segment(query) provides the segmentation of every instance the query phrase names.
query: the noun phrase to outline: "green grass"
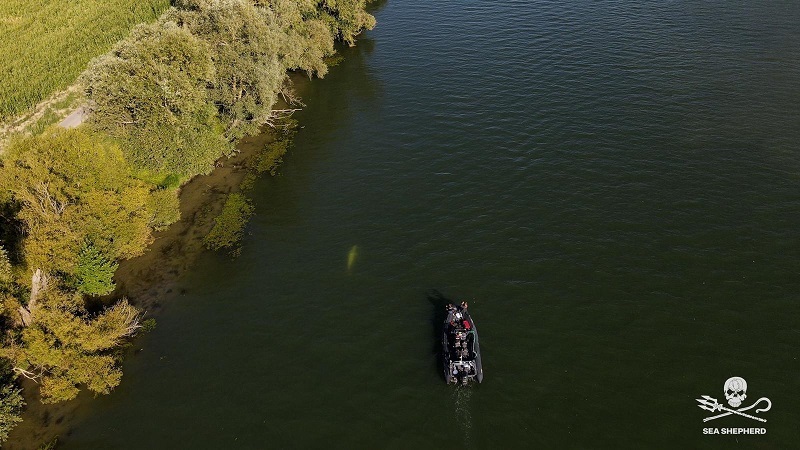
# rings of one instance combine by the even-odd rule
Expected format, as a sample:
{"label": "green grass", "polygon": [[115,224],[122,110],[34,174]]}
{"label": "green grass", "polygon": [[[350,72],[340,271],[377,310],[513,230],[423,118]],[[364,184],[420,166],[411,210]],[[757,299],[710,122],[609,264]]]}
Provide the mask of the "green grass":
{"label": "green grass", "polygon": [[92,58],[106,52],[127,34],[135,24],[154,21],[171,3],[167,0],[0,0],[0,121],[25,113],[41,101],[72,84]]}

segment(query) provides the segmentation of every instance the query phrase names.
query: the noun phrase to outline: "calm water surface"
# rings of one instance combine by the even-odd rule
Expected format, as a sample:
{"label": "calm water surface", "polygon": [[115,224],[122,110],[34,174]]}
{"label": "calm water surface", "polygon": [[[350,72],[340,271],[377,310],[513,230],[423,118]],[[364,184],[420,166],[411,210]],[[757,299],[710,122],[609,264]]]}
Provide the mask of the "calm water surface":
{"label": "calm water surface", "polygon": [[[253,194],[257,210],[239,259],[208,253],[182,282],[185,294],[166,299],[157,330],[136,343],[144,350],[126,361],[124,383],[111,395],[91,402],[92,412],[64,442],[67,449],[220,448],[730,448],[790,448],[800,446],[800,304],[800,3],[793,1],[465,1],[392,0],[376,12],[380,27],[364,36],[327,78],[309,86],[296,145],[277,178],[261,180]],[[468,299],[483,341],[485,384],[464,390],[444,385],[436,358],[437,301],[433,289],[452,299]],[[765,424],[734,416],[706,423],[694,399],[704,394],[724,400],[723,382],[735,374],[749,381],[749,401],[768,396],[774,404]],[[767,427],[767,436],[703,436],[702,427]],[[351,272],[346,269],[347,254],[357,244],[359,253]]]}

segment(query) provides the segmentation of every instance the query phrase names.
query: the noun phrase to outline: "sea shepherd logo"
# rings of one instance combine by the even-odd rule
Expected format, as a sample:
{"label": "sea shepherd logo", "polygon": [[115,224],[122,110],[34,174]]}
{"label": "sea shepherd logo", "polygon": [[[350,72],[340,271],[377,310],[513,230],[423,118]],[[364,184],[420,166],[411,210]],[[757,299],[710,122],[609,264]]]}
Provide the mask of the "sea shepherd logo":
{"label": "sea shepherd logo", "polygon": [[[752,414],[757,414],[771,410],[772,403],[767,397],[761,397],[749,406],[742,407],[748,396],[747,393],[748,386],[746,381],[740,377],[731,377],[724,383],[724,393],[727,403],[731,408],[726,407],[719,403],[717,399],[707,395],[702,395],[702,398],[697,399],[699,408],[713,412],[723,412],[703,419],[706,422],[732,415],[736,415],[764,423],[768,421],[764,418]],[[703,434],[766,434],[766,428],[703,428]],[[752,413],[746,413],[751,410],[753,410]]]}

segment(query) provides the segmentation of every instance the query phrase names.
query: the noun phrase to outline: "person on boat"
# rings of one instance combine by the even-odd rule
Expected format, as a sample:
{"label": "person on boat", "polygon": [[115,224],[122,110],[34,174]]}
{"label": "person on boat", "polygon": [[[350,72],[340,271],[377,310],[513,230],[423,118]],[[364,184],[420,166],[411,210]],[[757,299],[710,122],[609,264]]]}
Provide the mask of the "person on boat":
{"label": "person on boat", "polygon": [[464,320],[463,323],[464,328],[468,331],[471,329],[471,325],[468,320]]}
{"label": "person on boat", "polygon": [[466,310],[468,307],[468,305],[466,301],[462,301],[460,305],[462,310]]}

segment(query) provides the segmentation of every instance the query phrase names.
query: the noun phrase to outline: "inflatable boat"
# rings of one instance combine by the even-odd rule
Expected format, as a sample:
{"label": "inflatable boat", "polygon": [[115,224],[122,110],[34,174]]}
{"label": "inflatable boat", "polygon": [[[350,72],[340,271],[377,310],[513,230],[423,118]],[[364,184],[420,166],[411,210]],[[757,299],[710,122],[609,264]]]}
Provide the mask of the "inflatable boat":
{"label": "inflatable boat", "polygon": [[478,335],[477,330],[465,303],[459,307],[448,305],[447,310],[447,316],[443,325],[442,341],[445,379],[448,384],[460,384],[465,385],[473,382],[482,383],[483,375]]}

